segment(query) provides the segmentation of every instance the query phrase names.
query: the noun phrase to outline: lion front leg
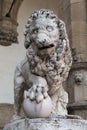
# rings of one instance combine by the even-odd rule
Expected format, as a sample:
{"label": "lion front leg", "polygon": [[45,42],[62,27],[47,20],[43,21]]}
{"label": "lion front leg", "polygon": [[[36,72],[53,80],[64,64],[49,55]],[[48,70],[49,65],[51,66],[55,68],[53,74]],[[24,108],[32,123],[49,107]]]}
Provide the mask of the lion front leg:
{"label": "lion front leg", "polygon": [[20,112],[23,99],[23,95],[25,87],[24,80],[24,79],[20,71],[19,70],[18,66],[15,71],[14,80],[14,111],[13,120],[21,118],[20,116]]}
{"label": "lion front leg", "polygon": [[15,88],[14,91],[14,111],[13,120],[21,118],[20,115],[21,103],[20,99],[20,95],[21,87],[17,87],[19,88]]}
{"label": "lion front leg", "polygon": [[14,114],[12,120],[22,119],[21,118],[20,113],[21,109],[22,101],[23,103],[23,98],[24,90],[25,90],[23,85],[19,86],[18,86],[14,88]]}

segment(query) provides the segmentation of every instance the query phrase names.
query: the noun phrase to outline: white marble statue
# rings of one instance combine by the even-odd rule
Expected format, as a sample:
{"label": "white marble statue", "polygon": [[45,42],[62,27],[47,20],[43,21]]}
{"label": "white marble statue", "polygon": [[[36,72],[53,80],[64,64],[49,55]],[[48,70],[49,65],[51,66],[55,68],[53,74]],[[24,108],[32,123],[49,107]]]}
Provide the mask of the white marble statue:
{"label": "white marble statue", "polygon": [[[47,98],[49,95],[52,101],[52,114],[61,115],[66,115],[67,113],[66,106],[68,102],[68,96],[62,85],[62,84],[66,79],[68,75],[72,62],[71,52],[70,50],[69,43],[64,22],[57,17],[53,12],[47,9],[41,9],[36,11],[28,18],[27,25],[26,25],[24,34],[25,36],[25,47],[27,50],[26,52],[26,56],[23,61],[21,61],[19,65],[18,64],[15,71],[14,82],[14,96],[15,100],[14,107],[14,118],[18,118],[20,114],[20,111],[21,105],[24,99],[22,98],[29,98],[32,102],[36,100],[37,104],[41,102],[46,98]],[[37,97],[37,92],[38,88],[40,92]],[[25,95],[24,93],[25,90]]]}

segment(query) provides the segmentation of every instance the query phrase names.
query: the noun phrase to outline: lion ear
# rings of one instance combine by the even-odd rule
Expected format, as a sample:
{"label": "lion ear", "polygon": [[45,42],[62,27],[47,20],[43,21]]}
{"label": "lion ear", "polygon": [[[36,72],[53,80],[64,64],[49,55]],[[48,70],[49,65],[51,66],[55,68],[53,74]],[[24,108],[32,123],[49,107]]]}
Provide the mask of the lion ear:
{"label": "lion ear", "polygon": [[28,26],[26,26],[24,32],[24,46],[27,50],[28,49],[31,43],[30,39],[29,30]]}
{"label": "lion ear", "polygon": [[58,19],[57,23],[59,28],[63,28],[65,25],[64,21],[62,21],[62,20],[58,18]]}
{"label": "lion ear", "polygon": [[24,44],[24,46],[27,50],[29,48],[30,44],[30,43],[25,41]]}
{"label": "lion ear", "polygon": [[27,33],[26,33],[24,41],[24,45],[26,49],[28,49],[31,43],[29,34]]}

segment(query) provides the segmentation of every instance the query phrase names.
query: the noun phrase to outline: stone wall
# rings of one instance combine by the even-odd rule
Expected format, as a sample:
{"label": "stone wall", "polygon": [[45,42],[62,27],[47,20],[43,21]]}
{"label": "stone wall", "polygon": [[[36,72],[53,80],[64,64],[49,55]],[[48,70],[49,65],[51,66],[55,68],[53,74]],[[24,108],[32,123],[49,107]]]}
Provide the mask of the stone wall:
{"label": "stone wall", "polygon": [[[70,105],[69,107],[71,110],[73,104],[73,114],[76,114],[81,116],[86,119],[87,119],[87,87],[87,55],[87,10],[86,1],[84,0],[71,0],[71,31],[72,29],[71,38],[71,47],[75,49],[75,52],[73,64],[70,74],[68,82],[68,88],[71,86],[71,89],[69,89],[69,97],[70,97],[69,100],[70,104],[68,105],[72,104],[70,108]],[[71,95],[72,95],[73,95],[72,98]],[[73,85],[72,83],[73,81]]]}
{"label": "stone wall", "polygon": [[70,1],[71,0],[64,0],[66,1],[62,0],[58,0],[58,14],[59,18],[60,18],[65,22],[68,34],[68,36],[71,30],[70,27],[71,29],[71,10],[70,6],[71,8]]}
{"label": "stone wall", "polygon": [[86,1],[84,0],[71,0],[71,20],[72,36],[72,48],[76,48],[77,49],[78,57],[78,62],[87,62],[87,10]]}
{"label": "stone wall", "polygon": [[[67,84],[69,96],[69,102],[68,109],[70,114],[76,114],[81,116],[86,119],[87,119],[87,84],[87,75],[86,77],[87,69],[87,1],[83,0],[70,0],[62,1],[64,0],[59,0],[58,3],[58,13],[62,20],[63,19],[65,22],[67,27],[69,39],[72,50],[73,59],[73,63],[72,67],[68,80]],[[75,75],[77,72],[77,78]]]}

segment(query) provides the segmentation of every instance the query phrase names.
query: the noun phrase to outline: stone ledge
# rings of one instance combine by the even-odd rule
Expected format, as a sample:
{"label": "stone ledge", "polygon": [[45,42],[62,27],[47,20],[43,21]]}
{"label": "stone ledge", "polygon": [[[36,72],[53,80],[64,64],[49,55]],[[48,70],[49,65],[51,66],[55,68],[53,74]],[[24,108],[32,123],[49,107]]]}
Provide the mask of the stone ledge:
{"label": "stone ledge", "polygon": [[5,126],[3,130],[14,130],[12,129],[19,130],[87,130],[87,122],[86,120],[74,119],[68,119],[52,118],[44,118],[32,119],[24,118],[26,119],[17,120],[10,123]]}
{"label": "stone ledge", "polygon": [[86,69],[87,69],[87,62],[75,62],[77,63],[73,63],[71,68],[71,72],[73,70]]}
{"label": "stone ledge", "polygon": [[67,107],[68,109],[77,110],[87,110],[87,101],[85,101],[81,102],[69,103]]}

